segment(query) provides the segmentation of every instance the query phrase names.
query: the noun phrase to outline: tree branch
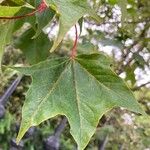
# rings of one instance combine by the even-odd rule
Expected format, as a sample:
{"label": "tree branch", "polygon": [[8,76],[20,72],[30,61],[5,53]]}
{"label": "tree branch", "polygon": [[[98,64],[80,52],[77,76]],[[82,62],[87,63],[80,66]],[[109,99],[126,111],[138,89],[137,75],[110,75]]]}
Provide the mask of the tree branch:
{"label": "tree branch", "polygon": [[150,84],[150,80],[149,82],[142,84],[139,86],[132,88],[133,91],[139,90],[140,88],[144,87],[149,84]]}
{"label": "tree branch", "polygon": [[44,149],[47,150],[59,150],[60,144],[60,136],[63,131],[65,127],[67,122],[67,118],[65,116],[55,130],[54,134],[50,136],[46,139],[44,141]]}
{"label": "tree branch", "polygon": [[61,122],[57,127],[55,130],[54,136],[59,137],[60,137],[60,136],[63,131],[65,127],[67,122],[67,118],[65,117],[64,117]]}
{"label": "tree branch", "polygon": [[16,89],[22,78],[22,76],[18,76],[12,83],[6,91],[2,97],[0,97],[0,105],[4,105],[2,106],[6,105],[7,101],[12,94]]}

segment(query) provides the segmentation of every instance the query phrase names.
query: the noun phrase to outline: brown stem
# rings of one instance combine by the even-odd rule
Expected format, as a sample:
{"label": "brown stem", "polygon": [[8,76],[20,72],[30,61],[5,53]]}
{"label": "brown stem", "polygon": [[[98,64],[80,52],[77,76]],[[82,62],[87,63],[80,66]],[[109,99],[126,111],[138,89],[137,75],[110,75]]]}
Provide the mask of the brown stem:
{"label": "brown stem", "polygon": [[78,39],[78,35],[77,26],[75,24],[75,35],[76,35],[73,47],[71,51],[71,57],[73,60],[76,56],[77,52],[77,47]]}
{"label": "brown stem", "polygon": [[0,19],[6,19],[10,20],[13,19],[11,20],[18,19],[19,19],[27,17],[32,16],[37,12],[42,13],[44,11],[46,11],[44,10],[48,7],[47,6],[44,0],[42,0],[42,2],[40,4],[37,9],[30,13],[24,15],[18,16],[14,16],[10,17],[8,16],[4,17],[0,17]]}

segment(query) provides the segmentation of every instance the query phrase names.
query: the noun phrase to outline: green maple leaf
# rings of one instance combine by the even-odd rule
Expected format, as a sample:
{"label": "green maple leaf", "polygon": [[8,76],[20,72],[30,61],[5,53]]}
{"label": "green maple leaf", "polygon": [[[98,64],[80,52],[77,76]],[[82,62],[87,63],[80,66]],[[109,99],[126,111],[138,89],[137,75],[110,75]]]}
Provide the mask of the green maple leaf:
{"label": "green maple leaf", "polygon": [[[34,35],[34,39],[35,38],[41,33],[43,28],[47,25],[49,24],[47,23],[50,23],[53,18],[55,14],[55,11],[51,9],[49,7],[47,8],[42,12],[40,12],[36,13],[36,17],[37,27],[36,34]],[[41,1],[42,0],[38,1],[35,1],[35,4],[36,8],[40,5]]]}
{"label": "green maple leaf", "polygon": [[93,54],[89,55],[81,55],[73,60],[69,58],[53,58],[30,67],[20,68],[15,68],[19,71],[27,75],[31,75],[33,80],[31,86],[27,94],[25,103],[23,107],[21,127],[17,139],[18,143],[27,130],[32,126],[38,125],[42,122],[57,115],[65,115],[68,119],[70,126],[70,131],[78,145],[78,149],[82,150],[85,148],[96,129],[96,127],[102,115],[113,108],[118,106],[126,108],[137,113],[144,113],[131,92],[122,80],[111,70],[110,65],[110,61],[105,55],[101,54]]}
{"label": "green maple leaf", "polygon": [[54,43],[53,47],[51,48],[51,52],[53,52],[57,47],[60,43],[64,37],[65,35],[71,27],[77,23],[80,18],[86,14],[88,14],[97,20],[100,21],[100,19],[96,14],[88,5],[86,0],[46,0],[49,5],[56,11],[59,16],[59,32],[57,38]]}

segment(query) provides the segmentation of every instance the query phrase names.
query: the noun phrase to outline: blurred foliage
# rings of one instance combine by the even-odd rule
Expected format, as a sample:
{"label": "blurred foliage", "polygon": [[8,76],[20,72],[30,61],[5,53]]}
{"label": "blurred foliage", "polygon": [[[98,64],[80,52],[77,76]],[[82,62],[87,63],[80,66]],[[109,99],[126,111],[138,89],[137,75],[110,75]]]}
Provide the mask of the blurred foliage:
{"label": "blurred foliage", "polygon": [[[90,54],[98,50],[108,53],[112,58],[113,62],[112,67],[116,72],[119,75],[125,79],[128,85],[133,91],[136,97],[149,116],[150,114],[150,77],[149,79],[150,71],[150,0],[126,0],[126,3],[120,3],[119,0],[91,0],[90,2],[91,6],[95,9],[103,21],[100,23],[95,22],[89,17],[82,19],[80,23],[80,28],[82,31],[78,46],[78,53],[88,53]],[[101,119],[96,132],[86,149],[89,150],[102,150],[102,145],[107,150],[150,150],[150,118],[148,117],[139,116],[136,114],[130,113],[123,109],[117,109],[112,111]],[[11,140],[15,138],[18,131],[17,126],[19,124],[21,117],[21,110],[25,97],[25,93],[29,87],[31,79],[24,76],[21,82],[9,100],[6,107],[6,113],[3,119],[0,120],[0,149],[5,150],[12,148]],[[28,36],[24,36],[24,31],[28,31],[29,28],[36,28],[35,22],[36,18],[32,17],[25,19],[16,21],[14,29],[14,35],[11,44],[7,45],[3,59],[3,65],[28,65],[28,55],[23,52],[24,47],[19,49],[15,49],[15,45],[16,41],[20,41],[19,36],[27,37],[28,42],[35,40],[36,39],[28,39]],[[33,135],[23,139],[24,147],[25,150],[43,150],[43,140],[53,133],[60,121],[60,117],[57,117],[45,122],[38,127],[36,129]],[[3,68],[3,75],[0,76],[0,94],[1,96],[16,76],[14,71]],[[60,147],[61,150],[71,150],[76,149],[75,143],[69,132],[68,133],[69,127],[68,125],[61,136]],[[65,39],[58,49],[53,55],[67,55],[73,44],[72,36],[67,35]],[[53,26],[50,26],[49,36],[52,42],[52,31],[56,25],[57,16],[53,21]],[[4,0],[0,2],[3,5],[9,5],[14,6],[16,2],[12,0],[6,1]],[[21,14],[30,10],[24,9],[17,14]],[[53,57],[52,55],[46,56],[47,57]],[[88,51],[84,51],[85,47]],[[145,79],[145,74],[147,78]]]}

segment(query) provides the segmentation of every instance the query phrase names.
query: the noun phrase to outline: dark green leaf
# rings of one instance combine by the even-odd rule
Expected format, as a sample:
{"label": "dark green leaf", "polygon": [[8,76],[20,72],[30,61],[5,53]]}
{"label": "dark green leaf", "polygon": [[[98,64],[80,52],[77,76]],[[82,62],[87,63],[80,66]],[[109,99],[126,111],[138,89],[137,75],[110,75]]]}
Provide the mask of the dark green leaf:
{"label": "dark green leaf", "polygon": [[52,43],[48,38],[49,37],[42,32],[38,37],[34,39],[32,38],[35,34],[35,31],[32,29],[30,29],[26,31],[16,40],[14,44],[16,48],[18,48],[22,50],[25,55],[27,59],[30,64],[35,64],[46,59],[48,57],[49,53],[49,48],[51,47]]}
{"label": "dark green leaf", "polygon": [[[14,27],[13,31],[15,32],[17,30],[21,28],[24,24],[25,23],[29,23],[33,28],[37,28],[35,27],[36,23],[36,19],[35,15],[27,17],[21,19],[15,20]],[[23,7],[14,15],[17,16],[21,16],[32,12],[34,10],[29,8]]]}
{"label": "dark green leaf", "polygon": [[121,106],[119,107],[124,107],[132,111],[139,113],[144,113],[131,92],[127,87],[123,81],[110,69],[110,61],[105,55],[101,54],[93,54],[91,55],[82,55],[78,56],[75,60],[68,58],[54,58],[30,67],[22,68],[15,68],[19,71],[27,75],[31,75],[33,80],[32,84],[27,94],[25,103],[23,109],[21,128],[17,139],[17,143],[21,139],[27,130],[32,126],[38,125],[42,122],[57,115],[65,115],[68,119],[71,129],[71,133],[78,145],[78,149],[82,150],[85,148],[95,131],[100,118],[108,111],[114,107]]}
{"label": "dark green leaf", "polygon": [[1,64],[2,58],[6,44],[8,44],[10,41],[12,34],[13,22],[8,22],[10,21],[6,22],[8,21],[4,22],[6,21],[3,22],[1,19],[0,24],[0,71],[1,69]]}
{"label": "dark green leaf", "polygon": [[78,22],[80,27],[80,34],[81,36],[83,25],[83,18],[84,17],[80,18]]}
{"label": "dark green leaf", "polygon": [[134,63],[132,66],[128,66],[125,70],[126,74],[126,79],[127,81],[130,80],[133,86],[135,84],[136,80],[134,72],[136,68],[136,66]]}

